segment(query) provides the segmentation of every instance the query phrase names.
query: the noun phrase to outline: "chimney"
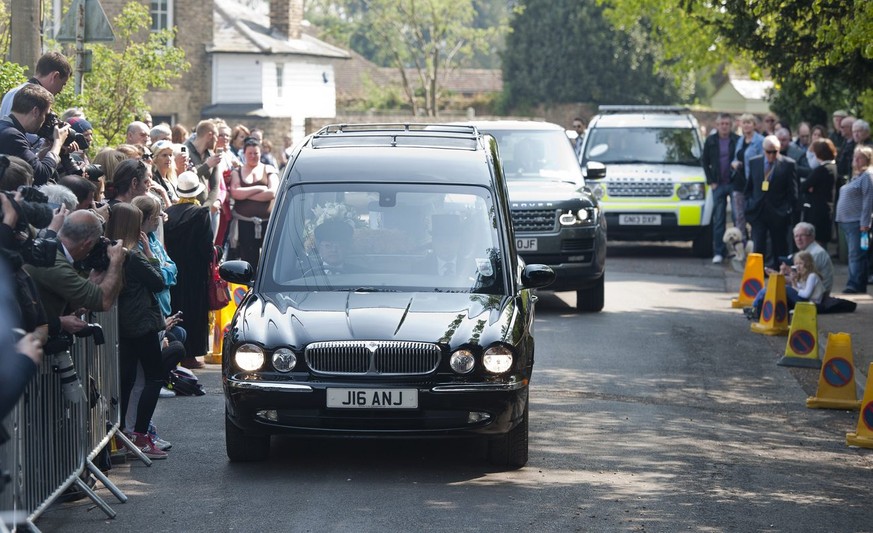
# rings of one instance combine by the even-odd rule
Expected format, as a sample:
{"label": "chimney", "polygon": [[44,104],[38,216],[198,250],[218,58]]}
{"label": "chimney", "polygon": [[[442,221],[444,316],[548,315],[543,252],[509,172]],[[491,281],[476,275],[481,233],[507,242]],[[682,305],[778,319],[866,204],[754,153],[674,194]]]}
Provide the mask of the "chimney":
{"label": "chimney", "polygon": [[303,6],[304,0],[270,0],[269,10],[270,12],[270,25],[274,30],[290,39],[301,39],[301,25],[303,18]]}

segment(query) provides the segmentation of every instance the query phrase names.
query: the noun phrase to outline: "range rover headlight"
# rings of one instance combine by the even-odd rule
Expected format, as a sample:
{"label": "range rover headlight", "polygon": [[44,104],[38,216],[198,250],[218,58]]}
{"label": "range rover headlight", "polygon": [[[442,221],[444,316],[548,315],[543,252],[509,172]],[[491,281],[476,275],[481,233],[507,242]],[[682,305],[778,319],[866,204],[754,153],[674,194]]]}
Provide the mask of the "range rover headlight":
{"label": "range rover headlight", "polygon": [[705,198],[705,184],[701,183],[693,183],[691,184],[681,184],[677,190],[677,195],[680,200],[700,200]]}
{"label": "range rover headlight", "polygon": [[475,361],[472,351],[465,349],[460,349],[451,354],[450,361],[450,366],[454,372],[461,374],[466,374],[472,371],[475,365]]}
{"label": "range rover headlight", "polygon": [[296,366],[297,360],[296,356],[293,351],[287,348],[279,348],[273,353],[272,360],[273,367],[280,372],[289,372]]}
{"label": "range rover headlight", "polygon": [[508,346],[502,345],[495,345],[487,349],[484,353],[483,360],[483,364],[486,370],[495,374],[501,374],[506,372],[512,367],[513,361],[513,355],[512,351]]}
{"label": "range rover headlight", "polygon": [[566,226],[570,226],[578,224],[591,224],[595,216],[595,208],[582,208],[576,211],[569,210],[565,213],[562,213],[559,218],[561,225]]}
{"label": "range rover headlight", "polygon": [[244,344],[235,350],[234,361],[237,366],[243,370],[248,371],[253,371],[262,367],[264,363],[265,359],[263,350],[258,346],[251,344]]}

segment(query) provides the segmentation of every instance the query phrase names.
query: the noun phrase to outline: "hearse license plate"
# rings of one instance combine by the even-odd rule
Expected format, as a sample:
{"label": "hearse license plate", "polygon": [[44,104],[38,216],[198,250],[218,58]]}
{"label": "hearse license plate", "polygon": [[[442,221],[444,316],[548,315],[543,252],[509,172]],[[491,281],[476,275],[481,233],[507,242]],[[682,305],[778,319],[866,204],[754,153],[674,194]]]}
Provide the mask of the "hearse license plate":
{"label": "hearse license plate", "polygon": [[537,238],[516,238],[516,246],[518,251],[537,251]]}
{"label": "hearse license plate", "polygon": [[619,225],[661,225],[661,214],[623,214],[619,216]]}
{"label": "hearse license plate", "polygon": [[326,407],[331,408],[355,408],[378,409],[412,409],[418,407],[418,389],[366,389],[344,388],[327,388]]}

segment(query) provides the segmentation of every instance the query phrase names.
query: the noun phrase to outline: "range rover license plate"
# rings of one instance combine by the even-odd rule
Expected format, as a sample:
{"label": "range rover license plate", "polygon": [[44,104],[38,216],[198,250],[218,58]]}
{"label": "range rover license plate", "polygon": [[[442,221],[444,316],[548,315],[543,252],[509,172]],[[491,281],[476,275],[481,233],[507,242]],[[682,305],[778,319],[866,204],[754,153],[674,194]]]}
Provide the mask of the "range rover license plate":
{"label": "range rover license plate", "polygon": [[619,216],[619,225],[661,225],[661,214],[623,214]]}
{"label": "range rover license plate", "polygon": [[537,238],[516,238],[516,246],[518,251],[537,251]]}
{"label": "range rover license plate", "polygon": [[326,404],[327,408],[354,408],[377,409],[411,409],[418,408],[418,389],[367,389],[345,388],[329,388],[325,390],[327,394]]}

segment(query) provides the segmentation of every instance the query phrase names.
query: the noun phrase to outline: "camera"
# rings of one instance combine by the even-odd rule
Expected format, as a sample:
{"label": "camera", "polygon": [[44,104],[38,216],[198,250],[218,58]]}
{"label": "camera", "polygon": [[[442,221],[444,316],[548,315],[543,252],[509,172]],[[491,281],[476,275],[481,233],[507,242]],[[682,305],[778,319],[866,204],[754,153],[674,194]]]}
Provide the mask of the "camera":
{"label": "camera", "polygon": [[75,336],[79,338],[92,337],[95,345],[101,345],[105,344],[105,339],[102,326],[96,323],[89,323],[79,331],[75,333]]}
{"label": "camera", "polygon": [[[60,121],[56,113],[50,111],[47,115],[45,120],[40,128],[36,133],[37,136],[47,140],[52,140],[54,137],[54,127],[60,127],[69,126],[67,122]],[[85,150],[89,148],[90,144],[83,134],[71,130],[64,142],[64,147],[76,142],[81,150]]]}
{"label": "camera", "polygon": [[108,255],[108,247],[115,244],[117,242],[101,236],[87,256],[83,259],[75,263],[75,267],[80,270],[87,271],[94,270],[101,272],[108,270],[110,261]]}

